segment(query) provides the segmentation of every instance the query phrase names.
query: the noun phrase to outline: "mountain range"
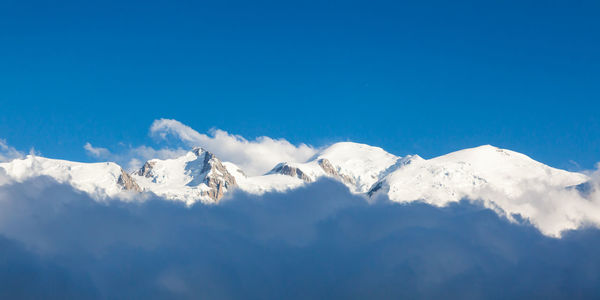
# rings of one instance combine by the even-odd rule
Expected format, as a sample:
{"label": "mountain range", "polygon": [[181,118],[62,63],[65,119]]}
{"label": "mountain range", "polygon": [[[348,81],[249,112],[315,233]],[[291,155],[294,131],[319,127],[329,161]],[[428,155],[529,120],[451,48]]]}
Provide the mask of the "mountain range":
{"label": "mountain range", "polygon": [[[600,215],[593,199],[584,196],[595,193],[594,183],[587,174],[556,169],[536,161],[523,154],[487,145],[466,149],[426,160],[418,155],[396,156],[378,147],[348,142],[341,142],[319,150],[308,160],[301,162],[281,162],[273,166],[271,170],[259,175],[248,175],[236,164],[221,160],[214,154],[200,147],[196,147],[179,157],[168,159],[151,159],[145,162],[141,168],[128,172],[114,162],[85,163],[54,159],[31,155],[0,164],[0,171],[5,173],[13,180],[19,182],[38,176],[48,176],[61,183],[66,183],[100,201],[110,198],[129,199],[138,195],[155,195],[170,200],[184,202],[187,206],[198,202],[215,205],[234,190],[259,195],[269,192],[284,192],[304,186],[323,178],[339,181],[346,186],[351,193],[363,196],[371,202],[383,197],[395,202],[405,203],[418,201],[437,206],[443,206],[466,199],[476,201],[513,221],[522,218],[530,221],[546,234],[558,236],[564,229],[574,229],[586,224],[600,224]],[[556,198],[564,193],[569,193],[566,197]]]}
{"label": "mountain range", "polygon": [[522,154],[488,145],[462,150],[430,159],[424,159],[417,155],[395,156],[378,147],[348,142],[341,142],[322,149],[306,162],[282,162],[274,166],[271,171],[259,176],[249,176],[234,163],[222,161],[213,154],[197,146],[183,156],[171,159],[150,159],[138,170],[128,173],[120,166],[113,162],[93,163],[84,163],[53,159],[30,155],[0,165],[10,177],[18,181],[41,175],[50,176],[58,181],[71,184],[74,188],[88,193],[97,198],[113,197],[122,193],[147,192],[169,199],[183,201],[190,204],[200,201],[206,203],[216,203],[234,188],[255,194],[293,189],[324,177],[335,179],[346,185],[351,192],[373,198],[381,194],[387,195],[392,201],[405,202],[419,200],[440,205],[466,198],[480,198],[481,192],[485,190],[502,194],[510,198],[520,197],[525,185],[539,183],[558,188],[566,188],[583,184],[590,179],[585,174],[552,168]]}

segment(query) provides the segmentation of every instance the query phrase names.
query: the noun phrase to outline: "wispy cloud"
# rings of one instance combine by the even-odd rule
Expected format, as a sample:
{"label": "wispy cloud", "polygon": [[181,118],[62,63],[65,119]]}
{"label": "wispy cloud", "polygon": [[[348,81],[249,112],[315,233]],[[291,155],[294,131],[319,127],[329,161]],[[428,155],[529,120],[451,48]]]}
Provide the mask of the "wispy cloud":
{"label": "wispy cloud", "polygon": [[85,148],[86,152],[93,156],[100,158],[106,158],[110,156],[111,154],[109,150],[105,148],[99,147],[94,147],[88,142],[84,145],[84,150]]}
{"label": "wispy cloud", "polygon": [[[267,172],[280,162],[304,162],[316,153],[316,149],[305,144],[294,145],[284,139],[275,139],[265,136],[259,137],[254,140],[248,140],[241,136],[232,134],[219,129],[213,129],[207,134],[203,134],[176,120],[168,119],[157,119],[152,124],[149,131],[150,136],[165,141],[174,138],[178,141],[178,145],[168,145],[161,148],[145,145],[135,147],[131,146],[119,151],[111,151],[107,148],[94,146],[88,141],[83,147],[88,154],[94,158],[114,161],[124,166],[129,170],[139,168],[147,160],[155,158],[162,159],[174,158],[183,155],[194,146],[200,146],[213,153],[222,160],[234,163],[241,167],[247,175],[261,175]],[[186,146],[182,148],[180,143]]]}
{"label": "wispy cloud", "polygon": [[294,145],[284,139],[275,139],[265,136],[259,137],[254,140],[248,140],[243,137],[238,135],[234,135],[222,130],[216,129],[210,131],[209,135],[200,133],[188,126],[176,120],[168,119],[159,119],[154,121],[150,129],[150,134],[155,137],[165,139],[170,136],[178,139],[189,146],[200,146],[215,154],[224,161],[229,161],[238,165],[246,172],[251,175],[258,175],[263,174],[273,168],[277,163],[284,162],[303,162],[307,160],[315,154],[316,150],[312,147],[305,144]]}

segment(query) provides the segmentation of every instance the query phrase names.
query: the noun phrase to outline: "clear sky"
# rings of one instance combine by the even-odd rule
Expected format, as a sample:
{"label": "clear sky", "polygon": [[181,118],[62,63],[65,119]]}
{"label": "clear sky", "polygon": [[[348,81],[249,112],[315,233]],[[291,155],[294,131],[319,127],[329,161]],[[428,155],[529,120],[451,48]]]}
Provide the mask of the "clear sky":
{"label": "clear sky", "polygon": [[87,142],[109,148],[122,143],[135,145],[149,143],[148,128],[155,118],[173,118],[203,132],[214,127],[251,139],[263,135],[319,146],[332,142],[349,140],[379,146],[397,155],[416,153],[426,158],[467,147],[488,144],[519,151],[552,166],[570,169],[591,168],[600,158],[600,2],[596,1],[388,1],[271,1],[97,1],[60,1],[2,0],[0,4],[0,137],[19,150],[34,147],[45,156],[88,161],[83,145]]}

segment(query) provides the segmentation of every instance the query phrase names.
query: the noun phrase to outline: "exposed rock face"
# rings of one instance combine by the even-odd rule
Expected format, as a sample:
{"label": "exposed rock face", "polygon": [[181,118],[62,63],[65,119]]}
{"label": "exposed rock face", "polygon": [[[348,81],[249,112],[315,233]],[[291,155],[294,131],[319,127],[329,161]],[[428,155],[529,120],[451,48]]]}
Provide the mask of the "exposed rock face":
{"label": "exposed rock face", "polygon": [[378,181],[371,187],[367,193],[368,196],[371,197],[377,192],[383,188],[384,184],[382,181]]}
{"label": "exposed rock face", "polygon": [[155,159],[148,161],[138,170],[131,174],[142,189],[170,199],[181,199],[189,203],[192,203],[198,200],[205,202],[218,202],[224,195],[228,191],[237,185],[235,177],[231,174],[223,163],[213,154],[199,147],[195,147],[191,151],[184,155],[179,157],[165,160]]}
{"label": "exposed rock face", "polygon": [[142,190],[131,176],[122,169],[121,168],[121,173],[116,183],[123,187],[124,190],[134,191],[139,192],[143,191]]}
{"label": "exposed rock face", "polygon": [[156,162],[147,161],[142,167],[141,169],[136,172],[136,175],[141,176],[143,176],[148,178],[152,177],[152,170],[156,163]]}
{"label": "exposed rock face", "polygon": [[[273,173],[285,175],[301,179],[306,182],[312,182],[313,179],[297,167],[295,167],[287,163],[279,163],[276,167],[272,169],[269,173]],[[342,181],[348,184],[354,185],[355,181],[352,177],[339,173],[329,160],[322,158],[317,161],[318,164],[325,173]]]}
{"label": "exposed rock face", "polygon": [[332,176],[336,177],[340,179],[345,183],[354,185],[355,184],[355,180],[351,177],[346,175],[341,174],[338,172],[336,170],[333,166],[329,160],[323,158],[318,160],[318,165],[322,168],[324,172]]}
{"label": "exposed rock face", "polygon": [[272,170],[268,173],[274,173],[295,177],[301,179],[306,182],[310,182],[313,180],[312,179],[299,169],[290,165],[286,163],[280,163]]}
{"label": "exposed rock face", "polygon": [[203,181],[209,188],[209,191],[205,194],[216,202],[218,202],[223,196],[226,191],[233,187],[237,186],[237,184],[234,176],[230,174],[222,163],[214,154],[199,148],[194,148],[193,152],[200,157],[204,156],[203,161],[203,167],[201,171],[202,174],[206,174]]}

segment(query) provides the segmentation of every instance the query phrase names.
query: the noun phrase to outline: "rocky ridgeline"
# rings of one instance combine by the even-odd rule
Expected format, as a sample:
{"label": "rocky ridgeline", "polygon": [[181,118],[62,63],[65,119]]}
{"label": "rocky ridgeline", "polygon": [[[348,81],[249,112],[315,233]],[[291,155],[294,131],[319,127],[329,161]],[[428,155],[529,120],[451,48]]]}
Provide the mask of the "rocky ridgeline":
{"label": "rocky ridgeline", "polygon": [[150,178],[153,176],[152,171],[156,163],[157,162],[148,161],[136,172],[135,173],[136,175],[141,176],[148,178]]}
{"label": "rocky ridgeline", "polygon": [[330,175],[339,179],[345,183],[351,185],[355,185],[355,181],[352,177],[342,174],[341,174],[337,171],[336,170],[329,160],[322,158],[317,161],[319,166],[321,167],[326,174]]}
{"label": "rocky ridgeline", "polygon": [[216,202],[221,199],[226,191],[238,185],[234,176],[230,174],[222,163],[214,154],[204,150],[201,148],[196,148],[192,151],[199,157],[204,154],[203,162],[204,166],[201,171],[202,174],[207,173],[203,181],[209,188],[208,192],[205,194]]}
{"label": "rocky ridgeline", "polygon": [[[310,176],[303,171],[298,167],[293,166],[288,163],[280,163],[269,172],[269,174],[279,174],[294,177],[301,179],[305,182],[312,182],[316,179]],[[338,179],[343,182],[350,185],[355,185],[355,181],[352,177],[339,173],[329,160],[324,158],[317,159],[317,165],[321,168],[324,174]]]}
{"label": "rocky ridgeline", "polygon": [[[232,174],[231,175],[221,161],[212,153],[205,150],[199,147],[194,147],[191,152],[194,155],[189,157],[184,163],[185,164],[184,171],[191,179],[185,186],[198,189],[201,197],[206,197],[214,202],[218,202],[224,195],[229,190],[238,185],[235,178]],[[159,160],[149,160],[141,168],[132,174],[150,179],[155,184],[160,185],[162,182],[160,171],[156,170],[157,164],[162,162]],[[146,191],[152,191],[147,188]]]}
{"label": "rocky ridgeline", "polygon": [[121,186],[124,190],[139,192],[143,191],[142,190],[139,186],[131,176],[131,175],[126,172],[122,169],[121,168],[121,173],[119,177],[118,176],[117,184]]}
{"label": "rocky ridgeline", "polygon": [[270,174],[278,174],[285,175],[298,178],[301,179],[306,182],[310,182],[313,180],[301,170],[299,168],[292,166],[287,163],[280,163],[272,169],[269,173]]}

